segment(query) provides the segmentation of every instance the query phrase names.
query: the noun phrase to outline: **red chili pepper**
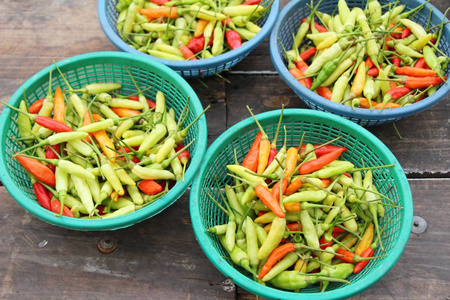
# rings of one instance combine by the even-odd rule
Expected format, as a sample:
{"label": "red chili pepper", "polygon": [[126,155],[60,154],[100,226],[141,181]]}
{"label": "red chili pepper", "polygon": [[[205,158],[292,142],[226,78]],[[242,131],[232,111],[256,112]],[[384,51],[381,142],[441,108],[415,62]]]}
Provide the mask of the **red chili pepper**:
{"label": "red chili pepper", "polygon": [[236,31],[231,29],[226,31],[225,36],[227,43],[230,48],[234,50],[242,45],[242,40],[238,32],[236,32]]}
{"label": "red chili pepper", "polygon": [[419,58],[417,62],[415,63],[414,67],[417,68],[423,68],[428,67],[424,58]]}
{"label": "red chili pepper", "polygon": [[185,58],[191,60],[197,60],[194,53],[186,46],[184,44],[180,44],[179,48]]}
{"label": "red chili pepper", "polygon": [[342,174],[348,177],[351,178],[351,175],[348,173],[345,172]]}
{"label": "red chili pepper", "polygon": [[378,76],[379,72],[379,71],[377,67],[373,67],[369,69],[367,73],[368,77],[369,76],[375,77]]}
{"label": "red chili pepper", "polygon": [[[53,199],[51,202],[51,211],[57,214],[60,214],[61,212],[61,204],[59,200]],[[64,216],[71,217],[73,218],[74,216],[68,207],[64,206],[63,205],[63,210],[62,215]]]}
{"label": "red chili pepper", "polygon": [[[303,77],[305,73],[308,68],[308,64],[303,60],[300,57],[296,63],[297,69],[301,72],[301,76],[299,73],[300,76],[297,76],[293,74],[295,78]],[[300,80],[303,85],[307,88],[310,89],[312,85],[312,77],[308,77]]]}
{"label": "red chili pepper", "polygon": [[411,89],[407,87],[397,87],[393,89],[387,91],[386,94],[390,94],[392,98],[392,100],[396,100],[404,96],[410,92],[411,92]]}
{"label": "red chili pepper", "polygon": [[432,38],[431,37],[430,41],[432,44],[436,44],[436,40]]}
{"label": "red chili pepper", "polygon": [[[319,31],[320,33],[327,32],[329,31],[326,28],[314,21],[314,25],[318,32]],[[302,18],[302,22],[303,24],[306,20],[306,18]],[[312,24],[313,23],[310,23],[310,27]]]}
{"label": "red chili pepper", "polygon": [[276,199],[280,199],[280,185],[282,185],[282,194],[284,195],[286,190],[289,183],[287,179],[285,178],[283,178],[283,179],[279,181],[272,187],[272,191],[271,192],[272,196]]}
{"label": "red chili pepper", "polygon": [[21,156],[17,155],[19,156],[15,156],[15,159],[29,172],[39,181],[50,186],[55,186],[55,176],[52,170],[37,160],[33,158]]}
{"label": "red chili pepper", "polygon": [[[147,103],[148,101],[149,108],[154,108],[156,105],[156,103],[147,98]],[[130,100],[139,101],[139,97],[137,96],[129,96],[128,100],[129,99]]]}
{"label": "red chili pepper", "polygon": [[42,107],[45,100],[45,97],[44,99],[40,99],[36,101],[32,104],[30,105],[28,109],[29,113],[34,114],[40,113],[39,112]]}
{"label": "red chili pepper", "polygon": [[343,233],[347,233],[347,231],[339,227],[333,227],[332,233],[335,234],[333,233],[339,234]]}
{"label": "red chili pepper", "polygon": [[[365,260],[357,262],[354,268],[354,274],[356,274],[358,273],[368,264],[369,260]],[[372,257],[374,253],[374,249],[373,249],[369,247],[366,251],[365,250],[361,256],[363,258],[365,258]]]}
{"label": "red chili pepper", "polygon": [[337,256],[338,258],[347,263],[354,263],[355,254],[352,252],[346,250],[342,248],[338,248],[340,249],[336,250],[336,253],[343,255],[344,256]]}
{"label": "red chili pepper", "polygon": [[232,19],[229,17],[225,20],[223,20],[221,24],[227,26],[229,26],[230,23],[232,23]]}
{"label": "red chili pepper", "polygon": [[371,69],[374,65],[370,57],[368,57],[365,62],[365,66],[369,69]]}
{"label": "red chili pepper", "polygon": [[271,148],[268,160],[268,164],[266,165],[270,165],[271,163],[274,159],[277,154],[277,150],[273,148]]}
{"label": "red chili pepper", "polygon": [[[346,151],[348,149],[344,147],[342,147],[331,145],[326,145],[314,150],[314,154],[315,153],[317,157],[319,157],[331,152],[335,151],[339,149],[346,149],[342,151]],[[301,153],[305,152],[305,149],[306,145],[302,145],[301,152]],[[317,147],[320,145],[313,145],[313,147]]]}
{"label": "red chili pepper", "polygon": [[390,60],[392,64],[398,67],[400,66],[401,60],[399,57],[396,56],[390,59]]}
{"label": "red chili pepper", "polygon": [[192,51],[195,53],[197,53],[203,50],[205,42],[205,39],[203,35],[200,36],[192,38],[189,42],[187,47]]}
{"label": "red chili pepper", "polygon": [[295,223],[291,223],[287,224],[287,229],[288,227],[289,231],[302,231],[302,227],[300,223],[298,222],[293,222]]}
{"label": "red chili pepper", "polygon": [[300,56],[300,58],[304,61],[305,61],[312,57],[317,51],[318,50],[314,47],[310,48],[309,48],[301,53]]}
{"label": "red chili pepper", "polygon": [[245,157],[242,165],[253,172],[257,172],[258,161],[259,151],[262,134],[261,132],[258,132],[252,145],[249,151]]}
{"label": "red chili pepper", "polygon": [[[56,154],[56,153],[60,153],[60,144],[56,144],[58,145],[54,145],[46,147],[46,153],[45,158],[48,159],[58,159],[58,157]],[[56,166],[52,164],[48,164],[48,167],[54,172],[55,172]],[[53,151],[52,149],[53,147]]]}
{"label": "red chili pepper", "polygon": [[260,0],[248,0],[244,2],[240,5],[255,5],[260,3],[262,1]]}
{"label": "red chili pepper", "polygon": [[[189,151],[186,148],[185,150],[181,152],[178,156],[179,159],[182,164],[186,164],[191,158]],[[176,150],[175,148],[175,152],[177,152],[181,150],[184,146],[181,142],[179,145],[178,143]]]}
{"label": "red chili pepper", "polygon": [[97,206],[99,216],[100,215],[104,215],[105,214],[104,211],[104,206],[102,205],[98,205],[100,206]]}
{"label": "red chili pepper", "polygon": [[170,1],[168,0],[148,0],[151,2],[159,5],[162,6],[166,3]]}
{"label": "red chili pepper", "polygon": [[267,211],[259,211],[257,215],[259,217],[267,213]]}
{"label": "red chili pepper", "polygon": [[411,30],[407,27],[404,29],[403,30],[401,34],[401,39],[405,39],[407,37],[411,34]]}
{"label": "red chili pepper", "polygon": [[72,128],[67,125],[61,123],[49,117],[43,116],[37,116],[35,120],[36,123],[42,126],[55,132],[73,132]]}
{"label": "red chili pepper", "polygon": [[316,159],[309,161],[300,166],[299,170],[299,174],[303,175],[308,174],[309,174],[320,169],[326,165],[327,165],[335,160],[345,151],[346,151],[346,148],[341,148],[332,152],[325,154],[321,156]]}
{"label": "red chili pepper", "polygon": [[331,100],[332,95],[332,91],[330,87],[320,87],[320,86],[316,89],[319,95],[329,100]]}
{"label": "red chili pepper", "polygon": [[40,183],[39,182],[35,182],[33,185],[33,189],[36,197],[40,205],[44,208],[48,210],[51,210],[51,199],[48,195],[47,193],[47,189]]}
{"label": "red chili pepper", "polygon": [[139,189],[144,193],[148,195],[154,195],[162,192],[163,191],[163,187],[155,181],[150,179],[146,179],[148,180],[143,180],[140,182],[138,184]]}
{"label": "red chili pepper", "polygon": [[214,32],[212,33],[207,45],[208,47],[212,45],[213,43],[214,36]]}
{"label": "red chili pepper", "polygon": [[389,34],[391,35],[390,36],[395,39],[401,39],[402,33],[403,32],[393,32]]}

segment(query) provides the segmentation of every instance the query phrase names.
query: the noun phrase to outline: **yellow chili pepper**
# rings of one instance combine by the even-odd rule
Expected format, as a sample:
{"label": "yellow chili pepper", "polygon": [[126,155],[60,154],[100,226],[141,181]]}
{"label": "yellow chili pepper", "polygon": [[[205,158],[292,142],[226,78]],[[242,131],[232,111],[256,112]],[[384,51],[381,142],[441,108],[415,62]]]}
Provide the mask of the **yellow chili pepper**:
{"label": "yellow chili pepper", "polygon": [[369,248],[373,241],[374,232],[374,228],[373,223],[370,223],[366,229],[363,235],[361,240],[358,245],[355,251],[355,254],[358,255],[362,255],[363,252],[368,248]]}

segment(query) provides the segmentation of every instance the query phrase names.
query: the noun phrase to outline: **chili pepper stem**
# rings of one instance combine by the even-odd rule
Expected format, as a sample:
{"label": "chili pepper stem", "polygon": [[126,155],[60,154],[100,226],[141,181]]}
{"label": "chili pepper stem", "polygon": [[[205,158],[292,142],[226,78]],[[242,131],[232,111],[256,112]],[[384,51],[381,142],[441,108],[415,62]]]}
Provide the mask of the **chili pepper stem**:
{"label": "chili pepper stem", "polygon": [[228,211],[216,200],[209,194],[211,193],[207,193],[208,197],[223,211],[226,215],[229,215]]}

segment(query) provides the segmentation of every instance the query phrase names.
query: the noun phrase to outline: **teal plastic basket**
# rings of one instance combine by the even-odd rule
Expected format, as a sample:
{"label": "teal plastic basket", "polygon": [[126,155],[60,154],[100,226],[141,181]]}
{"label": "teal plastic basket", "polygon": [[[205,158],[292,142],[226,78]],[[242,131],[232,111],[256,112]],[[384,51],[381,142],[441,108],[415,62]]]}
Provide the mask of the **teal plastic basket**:
{"label": "teal plastic basket", "polygon": [[[360,168],[362,159],[367,167],[394,163],[396,167],[373,170],[374,183],[380,192],[388,196],[403,209],[386,208],[385,217],[380,220],[380,226],[386,226],[385,235],[382,241],[385,248],[385,253],[378,248],[374,255],[388,255],[383,258],[371,260],[361,272],[348,278],[351,284],[330,283],[326,292],[321,293],[318,285],[308,287],[297,293],[277,289],[268,285],[264,286],[254,281],[248,273],[239,267],[232,265],[229,259],[224,258],[229,256],[214,234],[205,231],[210,227],[227,222],[227,217],[207,195],[208,193],[221,203],[214,179],[218,178],[220,186],[234,183],[227,173],[226,164],[234,164],[234,148],[236,151],[238,160],[242,163],[244,157],[250,148],[258,129],[252,118],[245,119],[227,130],[211,145],[207,152],[198,176],[191,187],[190,202],[191,218],[195,234],[200,245],[207,256],[220,272],[229,277],[238,285],[248,291],[263,297],[278,299],[329,299],[348,298],[370,287],[383,277],[395,264],[401,256],[409,237],[413,219],[413,205],[411,193],[407,179],[398,161],[386,146],[377,138],[364,128],[341,117],[318,111],[299,109],[285,109],[282,124],[287,130],[287,146],[298,146],[301,136],[305,132],[305,142],[320,144],[342,135],[335,145],[348,147],[343,157]],[[276,130],[280,110],[260,114],[256,116],[271,140]],[[277,141],[278,150],[282,145],[282,134]]]}
{"label": "teal plastic basket", "polygon": [[[35,198],[30,180],[22,167],[17,161],[12,159],[12,154],[19,151],[19,145],[15,140],[18,136],[17,113],[5,107],[0,117],[0,134],[2,142],[0,146],[0,179],[12,197],[26,210],[40,219],[54,225],[77,230],[114,230],[126,227],[147,219],[157,214],[175,202],[186,190],[198,171],[202,157],[206,150],[207,140],[207,131],[206,120],[204,116],[189,129],[186,139],[186,143],[196,139],[189,148],[191,160],[187,169],[184,182],[178,181],[165,196],[139,210],[129,214],[113,218],[92,220],[71,218],[63,216],[59,217],[39,205]],[[157,62],[126,53],[116,52],[98,52],[81,55],[66,59],[57,63],[72,87],[76,89],[90,83],[111,82],[122,83],[122,94],[131,94],[137,92],[135,87],[125,67],[127,67],[140,87],[153,87],[144,93],[147,97],[154,99],[157,91],[162,91],[166,98],[167,106],[173,108],[178,119],[188,98],[189,113],[185,124],[191,123],[203,110],[202,106],[196,94],[183,78],[167,67]],[[29,104],[46,96],[48,89],[48,81],[49,71],[53,70],[52,87],[68,88],[55,68],[53,64],[34,75],[15,92],[8,103],[17,108],[23,97],[24,88],[28,96]]]}
{"label": "teal plastic basket", "polygon": [[171,68],[181,75],[186,78],[206,77],[213,76],[222,72],[228,70],[244,59],[248,55],[269,36],[276,21],[279,12],[280,0],[274,0],[268,13],[256,23],[262,28],[255,37],[244,43],[238,48],[212,58],[195,60],[196,61],[178,61],[159,58],[141,52],[133,48],[121,39],[116,28],[117,19],[119,14],[115,7],[117,0],[98,0],[98,13],[101,26],[105,34],[108,38],[119,50],[160,62]]}
{"label": "teal plastic basket", "polygon": [[[447,96],[450,91],[450,84],[441,84],[440,88],[431,96],[411,105],[393,109],[374,110],[359,108],[352,109],[352,107],[330,101],[320,96],[303,86],[289,73],[280,42],[286,47],[290,47],[293,42],[292,34],[297,33],[301,19],[310,15],[310,9],[305,5],[310,2],[307,0],[292,0],[283,8],[272,32],[270,40],[270,52],[273,64],[281,77],[286,83],[306,105],[315,110],[329,112],[346,118],[363,126],[370,126],[381,125],[398,121],[404,118],[426,110],[437,104]],[[423,9],[411,19],[419,24],[426,27],[427,21],[431,10],[430,26],[434,26],[440,24],[444,18],[448,22],[447,18],[435,7],[428,2]],[[442,37],[439,44],[439,49],[448,56],[450,53],[450,24],[444,25]],[[319,11],[330,14],[336,10],[338,0],[323,1],[319,6]],[[405,11],[408,11],[426,2],[422,0],[400,0],[398,5],[406,5]],[[357,7],[364,8],[367,2],[362,0],[351,0],[347,1],[349,8]],[[394,1],[380,0],[382,6]],[[444,72],[446,77],[450,77],[450,67]],[[388,9],[383,8],[383,13]]]}

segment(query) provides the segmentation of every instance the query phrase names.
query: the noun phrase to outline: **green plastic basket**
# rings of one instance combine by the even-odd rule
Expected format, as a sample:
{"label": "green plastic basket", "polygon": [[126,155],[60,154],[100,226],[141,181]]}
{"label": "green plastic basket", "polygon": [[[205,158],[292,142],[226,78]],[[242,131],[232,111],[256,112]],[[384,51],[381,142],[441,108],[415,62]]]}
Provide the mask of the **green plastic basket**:
{"label": "green plastic basket", "polygon": [[[189,148],[191,160],[186,172],[184,182],[179,181],[174,186],[165,196],[139,210],[123,216],[101,220],[90,220],[65,217],[58,217],[53,213],[41,207],[36,200],[30,180],[25,171],[16,160],[12,160],[12,155],[20,149],[14,138],[18,138],[18,128],[16,123],[17,113],[5,107],[0,117],[0,134],[2,142],[0,146],[0,178],[7,190],[16,201],[29,212],[39,218],[54,225],[77,230],[114,230],[126,227],[147,219],[157,214],[175,202],[186,190],[198,171],[202,157],[206,150],[207,140],[207,131],[206,120],[204,116],[189,129],[186,139],[186,143],[196,139]],[[109,82],[122,83],[121,93],[128,94],[137,92],[127,72],[125,66],[129,69],[137,83],[142,88],[153,86],[143,94],[154,100],[157,91],[162,91],[166,98],[166,105],[174,109],[178,118],[186,103],[189,98],[189,113],[185,124],[190,123],[202,112],[203,108],[196,94],[183,78],[167,67],[157,62],[126,53],[116,52],[98,52],[76,56],[57,63],[74,90],[90,83]],[[47,93],[49,71],[53,69],[53,77],[52,84],[55,89],[58,85],[63,89],[67,88],[62,78],[55,69],[53,64],[33,76],[20,87],[13,95],[8,103],[13,106],[17,107],[23,98],[23,92],[25,88],[30,104],[37,100],[45,97]]]}
{"label": "green plastic basket", "polygon": [[[385,217],[379,221],[382,227],[389,221],[385,229],[386,237],[382,239],[385,250],[384,254],[377,248],[375,255],[387,254],[385,258],[371,260],[364,270],[358,274],[349,276],[350,285],[331,283],[326,292],[320,294],[318,285],[305,288],[299,293],[290,292],[258,284],[242,268],[232,265],[225,257],[229,257],[215,235],[205,232],[209,227],[227,222],[227,217],[207,195],[209,192],[215,199],[220,200],[214,179],[216,175],[221,186],[234,183],[227,174],[226,164],[234,164],[234,148],[241,163],[247,153],[258,130],[252,117],[242,121],[225,131],[210,147],[207,152],[199,174],[192,186],[190,197],[190,210],[194,231],[200,245],[211,262],[226,276],[231,278],[236,284],[252,293],[268,298],[283,299],[328,299],[347,298],[368,288],[379,280],[395,265],[402,253],[410,235],[413,215],[413,205],[411,193],[407,179],[396,158],[382,142],[368,131],[360,126],[341,117],[317,111],[298,109],[287,109],[284,113],[282,125],[287,126],[287,146],[298,146],[301,136],[305,132],[305,141],[317,144],[323,143],[337,137],[342,136],[334,145],[347,147],[344,158],[359,167],[362,159],[367,167],[394,163],[396,167],[373,170],[374,182],[379,191],[389,197],[404,209],[394,209],[387,206]],[[279,110],[260,114],[256,116],[271,140],[275,133],[280,114]],[[283,134],[280,134],[277,143],[279,149],[282,145]]]}

